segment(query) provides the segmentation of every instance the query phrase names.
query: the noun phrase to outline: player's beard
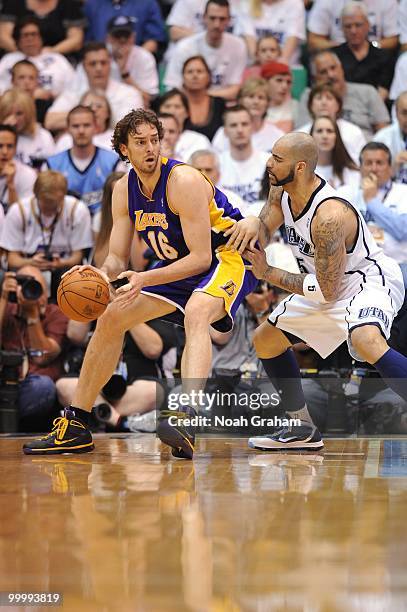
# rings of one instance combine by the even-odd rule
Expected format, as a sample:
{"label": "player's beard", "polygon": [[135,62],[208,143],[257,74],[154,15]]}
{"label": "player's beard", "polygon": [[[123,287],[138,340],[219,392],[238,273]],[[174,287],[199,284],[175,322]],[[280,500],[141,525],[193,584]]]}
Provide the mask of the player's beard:
{"label": "player's beard", "polygon": [[[295,174],[294,169],[290,169],[290,170],[287,176],[281,179],[277,180],[275,181],[277,182],[273,182],[269,181],[272,186],[283,186],[293,181],[295,177]],[[276,178],[274,174],[273,173],[273,177]]]}

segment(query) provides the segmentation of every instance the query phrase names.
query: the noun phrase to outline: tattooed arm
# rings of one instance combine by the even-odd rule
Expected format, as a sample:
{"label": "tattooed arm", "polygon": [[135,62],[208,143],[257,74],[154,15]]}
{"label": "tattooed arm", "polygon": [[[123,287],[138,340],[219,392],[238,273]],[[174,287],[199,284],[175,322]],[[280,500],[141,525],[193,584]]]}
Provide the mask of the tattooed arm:
{"label": "tattooed arm", "polygon": [[321,290],[326,300],[329,302],[335,301],[338,297],[346,265],[346,237],[347,217],[352,213],[347,205],[336,200],[329,200],[320,206],[312,223],[311,229],[315,250],[314,260],[317,279]]}

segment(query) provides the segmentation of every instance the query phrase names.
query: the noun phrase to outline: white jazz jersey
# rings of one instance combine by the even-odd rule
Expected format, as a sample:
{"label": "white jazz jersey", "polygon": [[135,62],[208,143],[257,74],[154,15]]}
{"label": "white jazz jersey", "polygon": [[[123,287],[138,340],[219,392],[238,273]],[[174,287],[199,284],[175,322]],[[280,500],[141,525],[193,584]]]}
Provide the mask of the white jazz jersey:
{"label": "white jazz jersey", "polygon": [[[346,268],[343,276],[337,301],[319,305],[303,296],[293,294],[282,301],[269,317],[270,323],[304,340],[324,358],[334,351],[346,339],[352,356],[358,359],[350,343],[349,335],[351,330],[362,325],[371,324],[378,326],[384,336],[388,339],[393,320],[401,306],[404,298],[404,284],[400,268],[395,261],[385,256],[381,248],[377,246],[362,216],[353,205],[349,202],[358,218],[358,232],[353,248],[347,254]],[[322,178],[320,185],[316,188],[302,212],[295,218],[292,213],[289,196],[285,191],[281,203],[288,240],[301,272],[315,274],[314,247],[311,231],[311,224],[319,206],[328,199],[338,199],[344,201],[331,186]]]}

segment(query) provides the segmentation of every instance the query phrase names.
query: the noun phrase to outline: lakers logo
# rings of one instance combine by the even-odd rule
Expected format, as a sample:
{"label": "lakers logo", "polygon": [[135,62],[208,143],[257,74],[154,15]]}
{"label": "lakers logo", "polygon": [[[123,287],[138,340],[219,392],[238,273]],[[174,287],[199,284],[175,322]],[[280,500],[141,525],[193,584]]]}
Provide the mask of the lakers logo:
{"label": "lakers logo", "polygon": [[229,296],[233,296],[234,293],[236,288],[236,284],[231,280],[230,280],[223,285],[223,286],[219,287],[224,290]]}

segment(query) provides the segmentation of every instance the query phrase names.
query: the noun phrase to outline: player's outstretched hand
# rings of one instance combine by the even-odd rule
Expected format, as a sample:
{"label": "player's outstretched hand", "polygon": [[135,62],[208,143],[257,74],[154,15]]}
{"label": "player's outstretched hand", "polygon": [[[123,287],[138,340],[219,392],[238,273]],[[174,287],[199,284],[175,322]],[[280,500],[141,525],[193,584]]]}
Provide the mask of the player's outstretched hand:
{"label": "player's outstretched hand", "polygon": [[121,309],[122,309],[130,305],[139,294],[143,286],[142,276],[140,273],[130,270],[122,272],[118,275],[117,279],[128,278],[128,283],[117,288],[116,291],[116,295],[114,302],[118,304]]}
{"label": "player's outstretched hand", "polygon": [[84,271],[89,270],[93,271],[101,275],[108,284],[109,284],[110,280],[106,274],[105,272],[104,272],[98,268],[89,264],[86,264],[82,265],[76,265],[72,267],[64,273],[61,277],[61,279],[71,274],[76,271],[80,271],[80,272]]}
{"label": "player's outstretched hand", "polygon": [[249,216],[237,222],[230,228],[224,232],[224,236],[231,236],[225,246],[226,249],[234,250],[241,254],[244,252],[247,247],[254,248],[259,236],[260,224],[259,218],[254,216]]}
{"label": "player's outstretched hand", "polygon": [[243,257],[251,262],[251,266],[246,266],[246,269],[251,269],[255,277],[259,279],[266,279],[266,274],[269,267],[267,262],[265,250],[263,249],[260,250],[254,247],[244,250]]}

